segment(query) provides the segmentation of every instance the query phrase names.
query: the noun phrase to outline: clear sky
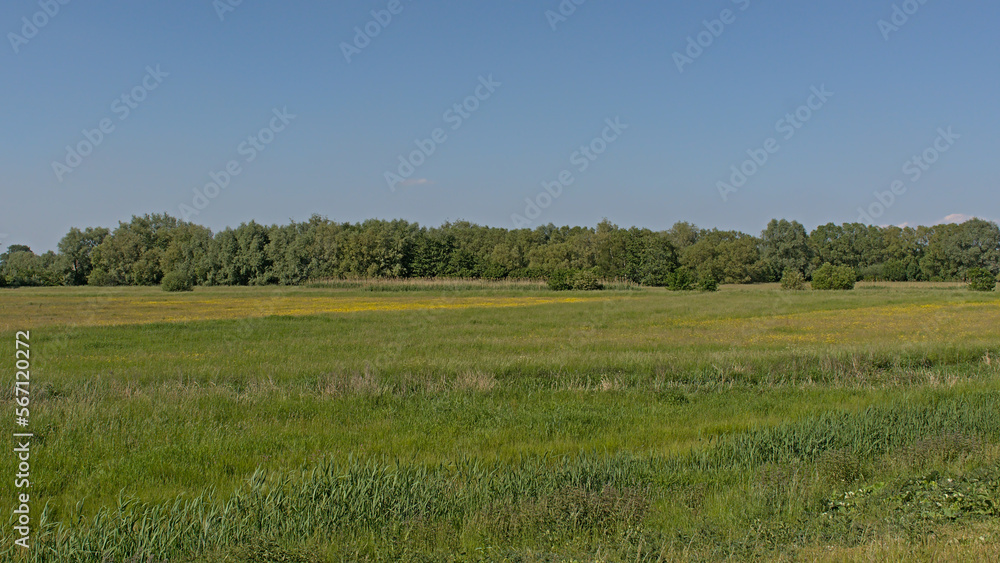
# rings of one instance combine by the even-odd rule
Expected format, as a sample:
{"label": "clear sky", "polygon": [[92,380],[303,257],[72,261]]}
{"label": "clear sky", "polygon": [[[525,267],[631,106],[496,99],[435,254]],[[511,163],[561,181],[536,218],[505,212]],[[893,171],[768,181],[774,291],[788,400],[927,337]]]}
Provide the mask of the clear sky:
{"label": "clear sky", "polygon": [[[200,0],[149,2],[57,0],[7,0],[0,5],[0,67],[3,134],[0,141],[0,246],[24,242],[37,251],[51,249],[71,226],[112,226],[136,213],[168,212],[216,229],[253,219],[270,225],[321,214],[337,221],[402,218],[431,226],[457,219],[514,228],[515,214],[537,223],[593,225],[605,217],[619,224],[665,229],[677,220],[758,234],[771,217],[796,219],[808,226],[855,221],[862,206],[877,224],[934,224],[953,214],[996,219],[1000,139],[999,5],[995,1],[891,0],[718,0],[704,1],[516,0],[467,2],[435,0],[316,1]],[[229,165],[236,170],[223,190],[194,195]],[[732,167],[752,172],[743,183]],[[400,156],[418,165],[400,170]],[[544,205],[527,211],[525,197]],[[391,189],[385,173],[398,174]]]}

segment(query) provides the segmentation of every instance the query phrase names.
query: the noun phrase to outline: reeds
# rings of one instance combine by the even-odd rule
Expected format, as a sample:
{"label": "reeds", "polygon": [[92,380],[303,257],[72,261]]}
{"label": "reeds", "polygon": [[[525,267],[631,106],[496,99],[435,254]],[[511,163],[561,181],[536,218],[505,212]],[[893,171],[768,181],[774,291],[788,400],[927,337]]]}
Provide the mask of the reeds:
{"label": "reeds", "polygon": [[[762,468],[819,461],[825,467],[849,458],[853,468],[857,461],[919,449],[935,449],[942,436],[971,437],[996,443],[1000,435],[1000,393],[984,392],[915,405],[903,403],[872,407],[856,413],[840,412],[824,413],[799,422],[759,428],[713,440],[704,446],[674,457],[589,453],[570,457],[530,456],[516,461],[484,463],[470,458],[436,466],[398,460],[324,460],[293,474],[257,471],[225,499],[210,490],[191,498],[178,497],[173,503],[148,504],[120,496],[116,506],[99,510],[91,520],[53,522],[43,509],[28,562],[67,561],[89,562],[162,560],[207,553],[261,541],[298,542],[308,538],[371,537],[432,522],[449,530],[517,542],[546,530],[569,537],[614,534],[642,522],[651,503],[662,500],[672,485],[694,476],[736,471],[758,472]],[[18,552],[10,547],[2,557],[10,561]]]}

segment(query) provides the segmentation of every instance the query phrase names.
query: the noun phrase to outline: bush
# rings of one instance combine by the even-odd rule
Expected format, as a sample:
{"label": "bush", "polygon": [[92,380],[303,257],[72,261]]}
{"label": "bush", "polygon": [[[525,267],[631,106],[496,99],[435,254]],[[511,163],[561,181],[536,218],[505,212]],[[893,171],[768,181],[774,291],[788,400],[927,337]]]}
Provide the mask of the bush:
{"label": "bush", "polygon": [[699,280],[698,285],[698,289],[702,291],[710,292],[714,292],[718,290],[719,284],[718,280],[710,273],[704,276]]}
{"label": "bush", "polygon": [[813,273],[812,288],[819,290],[853,290],[856,282],[856,274],[852,267],[846,266],[834,266],[827,262]]}
{"label": "bush", "polygon": [[557,291],[560,291],[573,289],[573,280],[574,272],[571,270],[556,270],[549,275],[546,281],[550,289]]}
{"label": "bush", "polygon": [[574,270],[565,269],[552,272],[548,277],[546,281],[550,289],[558,291],[569,290],[581,290],[586,291],[603,289],[603,285],[601,284],[597,275],[589,270]]}
{"label": "bush", "polygon": [[172,272],[165,275],[162,280],[162,287],[163,291],[172,292],[192,291],[194,284],[192,278],[187,274],[180,272]]}
{"label": "bush", "polygon": [[577,290],[591,291],[594,290],[602,290],[603,286],[595,273],[587,270],[582,270],[575,273],[572,278],[572,289]]}
{"label": "bush", "polygon": [[989,270],[978,268],[973,268],[968,271],[966,276],[969,289],[976,291],[994,291],[997,284],[997,280]]}
{"label": "bush", "polygon": [[806,281],[804,276],[800,271],[792,269],[786,269],[781,279],[781,289],[786,290],[804,290]]}
{"label": "bush", "polygon": [[693,290],[695,287],[695,282],[694,277],[690,271],[685,267],[681,267],[667,275],[667,287],[672,291],[680,291]]}

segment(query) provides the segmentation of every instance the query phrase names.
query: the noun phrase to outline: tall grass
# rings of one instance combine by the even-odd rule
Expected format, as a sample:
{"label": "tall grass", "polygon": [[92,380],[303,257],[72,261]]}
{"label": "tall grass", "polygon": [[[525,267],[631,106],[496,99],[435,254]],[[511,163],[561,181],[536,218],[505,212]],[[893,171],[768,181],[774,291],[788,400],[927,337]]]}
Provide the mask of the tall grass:
{"label": "tall grass", "polygon": [[[474,459],[459,459],[447,464],[428,465],[398,460],[322,460],[293,474],[257,471],[233,494],[223,499],[211,491],[169,503],[147,504],[121,497],[114,507],[103,508],[89,521],[52,522],[44,511],[28,561],[143,561],[147,558],[170,559],[216,553],[263,541],[284,544],[306,544],[345,540],[369,542],[372,555],[384,556],[403,546],[415,553],[428,546],[406,541],[408,532],[438,527],[450,531],[452,547],[459,547],[459,539],[476,542],[502,541],[509,546],[532,546],[545,536],[565,540],[600,537],[619,542],[648,521],[650,506],[667,501],[677,484],[724,475],[735,470],[752,473],[772,463],[815,462],[831,451],[846,451],[863,460],[876,460],[932,436],[955,433],[996,443],[1000,435],[999,394],[992,392],[950,397],[944,394],[923,405],[896,404],[869,408],[859,413],[826,413],[797,423],[754,429],[715,440],[684,455],[668,457],[593,452],[571,457],[529,456],[514,462],[484,463]],[[774,494],[758,483],[756,496]],[[18,552],[11,546],[3,555],[11,561]],[[4,536],[4,544],[10,546],[12,537]],[[995,501],[1000,490],[991,491]]]}
{"label": "tall grass", "polygon": [[[0,560],[61,561],[392,561],[733,560],[814,559],[822,553],[875,553],[873,545],[898,554],[898,537],[922,546],[945,524],[960,537],[1000,539],[1000,465],[1000,335],[996,332],[997,298],[961,290],[915,289],[909,286],[831,294],[729,286],[717,294],[685,294],[654,290],[569,293],[570,301],[502,308],[503,299],[539,300],[538,281],[503,287],[466,280],[398,282],[339,281],[317,288],[198,288],[194,295],[176,296],[145,289],[24,289],[0,294],[0,331],[32,328],[32,382],[34,550],[14,551],[10,525],[1,532]],[[319,314],[311,309],[329,301],[393,305],[394,309]],[[433,308],[471,295],[476,308]],[[13,475],[12,456],[0,456],[0,474]],[[0,481],[0,497],[13,498],[11,481]],[[193,311],[207,320],[177,322]],[[13,399],[11,386],[0,388],[0,399]]]}

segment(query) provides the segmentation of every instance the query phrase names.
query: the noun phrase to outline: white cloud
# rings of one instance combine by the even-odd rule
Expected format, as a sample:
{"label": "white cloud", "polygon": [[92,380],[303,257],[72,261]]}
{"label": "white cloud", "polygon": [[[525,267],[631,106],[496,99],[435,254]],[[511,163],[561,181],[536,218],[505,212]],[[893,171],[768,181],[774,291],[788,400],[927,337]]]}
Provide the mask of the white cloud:
{"label": "white cloud", "polygon": [[937,224],[959,223],[959,224],[975,218],[974,216],[963,214],[957,213],[955,214],[951,214],[938,221]]}

